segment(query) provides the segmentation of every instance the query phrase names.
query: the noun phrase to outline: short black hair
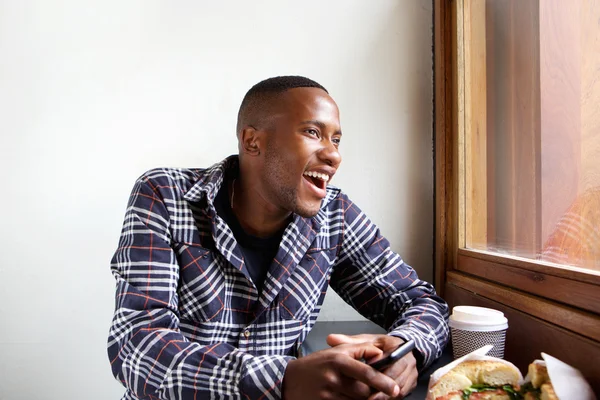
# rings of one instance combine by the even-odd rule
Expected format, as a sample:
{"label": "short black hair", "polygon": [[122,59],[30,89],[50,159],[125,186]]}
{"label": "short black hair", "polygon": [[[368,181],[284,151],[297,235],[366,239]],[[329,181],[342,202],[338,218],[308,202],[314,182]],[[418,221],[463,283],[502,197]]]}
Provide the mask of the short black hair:
{"label": "short black hair", "polygon": [[243,99],[238,113],[237,126],[236,130],[238,134],[245,124],[245,120],[257,111],[263,109],[268,101],[272,99],[274,95],[277,95],[291,89],[304,87],[321,89],[327,93],[329,93],[324,87],[315,81],[302,76],[279,76],[266,79],[254,85],[246,94]]}

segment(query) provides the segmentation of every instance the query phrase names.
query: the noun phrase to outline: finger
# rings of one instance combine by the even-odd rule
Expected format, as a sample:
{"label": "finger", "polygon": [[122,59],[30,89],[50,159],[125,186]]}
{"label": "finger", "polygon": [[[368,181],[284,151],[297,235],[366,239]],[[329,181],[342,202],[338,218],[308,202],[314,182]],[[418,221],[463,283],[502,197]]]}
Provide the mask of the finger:
{"label": "finger", "polygon": [[404,382],[404,384],[400,392],[401,397],[399,398],[402,398],[410,393],[415,389],[417,385],[418,376],[418,372],[415,367],[414,369],[410,370],[410,371]]}
{"label": "finger", "polygon": [[[326,391],[323,391],[319,393],[317,398],[321,399],[334,400],[357,400],[362,399],[360,398],[354,397],[350,397],[343,393],[339,392],[332,388],[331,388]],[[361,398],[363,399],[366,397]]]}
{"label": "finger", "polygon": [[[418,375],[415,369],[414,375],[411,370],[407,369],[403,369],[402,373],[393,376],[389,374],[391,367],[383,373],[394,379],[397,384],[400,388],[400,390],[397,396],[392,398],[395,399],[402,399],[412,391],[416,385]],[[369,398],[369,400],[378,400],[391,399],[390,397],[385,394],[381,392],[373,393]],[[400,362],[395,363],[399,364]]]}
{"label": "finger", "polygon": [[368,342],[372,342],[380,335],[364,334],[355,335],[335,334],[329,334],[326,340],[328,345],[333,347],[342,344],[350,344],[354,343],[355,344]]}
{"label": "finger", "polygon": [[385,394],[381,392],[378,392],[373,394],[367,399],[370,400],[387,400],[391,398]]}
{"label": "finger", "polygon": [[343,394],[353,399],[365,399],[371,395],[372,391],[370,387],[364,383],[360,381],[343,376],[342,376],[340,380],[340,384],[339,391]]}
{"label": "finger", "polygon": [[369,343],[359,343],[357,344],[343,344],[330,349],[324,350],[325,351],[331,351],[349,356],[355,360],[369,359],[383,354],[383,351],[379,348]]}
{"label": "finger", "polygon": [[391,396],[395,396],[399,393],[400,389],[399,387],[393,379],[374,369],[368,365],[356,360],[347,357],[345,358],[340,358],[338,364],[339,370],[342,374],[355,379],[364,383],[377,391],[380,391]]}
{"label": "finger", "polygon": [[329,392],[327,395],[326,399],[337,400],[356,400],[361,398],[348,397],[347,395],[346,395],[342,393],[333,392]]}
{"label": "finger", "polygon": [[[383,371],[384,374],[395,380],[398,385],[401,389],[399,395],[395,398],[401,399],[410,393],[416,387],[418,376],[418,372],[416,368],[416,361],[411,353],[407,355]],[[373,395],[371,400],[376,400],[389,398],[385,394],[381,393],[376,395]]]}
{"label": "finger", "polygon": [[326,339],[327,344],[332,347],[334,347],[343,344],[348,344],[353,343],[352,339],[348,336],[344,334],[329,334]]}
{"label": "finger", "polygon": [[416,366],[408,365],[401,375],[395,378],[395,380],[399,387],[401,388],[399,394],[392,399],[402,399],[413,391],[417,385],[418,376],[418,372]]}
{"label": "finger", "polygon": [[[361,382],[341,374],[338,367],[325,372],[322,377],[325,379],[327,391],[327,395],[335,393],[342,394],[349,398],[358,400],[365,399],[371,394],[371,388],[367,385]],[[350,357],[344,356],[349,360],[354,361]],[[333,361],[337,363],[336,359]]]}
{"label": "finger", "polygon": [[405,356],[391,365],[382,372],[393,379],[395,379],[401,387],[404,381],[399,379],[402,375],[416,369],[416,360],[413,355],[414,354],[410,353]]}
{"label": "finger", "polygon": [[404,358],[402,358],[391,365],[382,371],[381,372],[395,380],[399,387],[403,386],[409,374],[412,367],[410,362]]}
{"label": "finger", "polygon": [[405,367],[401,374],[396,380],[396,381],[401,388],[401,395],[405,396],[409,393],[416,387],[418,377],[418,373],[415,356],[411,353],[401,359],[405,363]]}
{"label": "finger", "polygon": [[406,370],[407,366],[407,362],[402,358],[389,366],[381,372],[395,380],[397,378]]}

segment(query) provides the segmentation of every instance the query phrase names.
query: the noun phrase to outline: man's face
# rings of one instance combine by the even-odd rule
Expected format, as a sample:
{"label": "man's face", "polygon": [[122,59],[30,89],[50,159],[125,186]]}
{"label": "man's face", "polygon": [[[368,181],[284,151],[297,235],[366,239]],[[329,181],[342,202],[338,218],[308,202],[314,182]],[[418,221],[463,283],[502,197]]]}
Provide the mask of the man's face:
{"label": "man's face", "polygon": [[296,88],[284,92],[280,97],[267,132],[263,169],[263,180],[266,199],[276,207],[307,217],[311,217],[317,214],[322,200],[325,196],[327,182],[332,178],[341,162],[341,157],[338,150],[341,134],[338,108],[332,98],[323,90],[316,88]]}

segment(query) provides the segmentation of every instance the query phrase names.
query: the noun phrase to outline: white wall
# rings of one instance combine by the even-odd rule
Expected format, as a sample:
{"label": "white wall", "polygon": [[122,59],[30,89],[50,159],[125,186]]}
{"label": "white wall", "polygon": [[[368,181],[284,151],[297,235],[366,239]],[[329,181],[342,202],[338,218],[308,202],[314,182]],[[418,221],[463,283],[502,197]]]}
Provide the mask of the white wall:
{"label": "white wall", "polygon": [[[118,399],[124,390],[111,377],[105,345],[113,308],[114,283],[108,265],[116,245],[132,182],[145,170],[157,166],[207,166],[236,151],[234,128],[237,109],[246,89],[263,78],[285,74],[303,74],[325,85],[340,105],[344,139],[341,149],[345,159],[335,181],[377,222],[394,247],[425,279],[432,277],[432,107],[431,0],[247,1],[200,2],[196,1],[0,1],[0,149],[2,230],[0,240],[0,399]],[[321,318],[344,320],[358,318],[330,298]]]}

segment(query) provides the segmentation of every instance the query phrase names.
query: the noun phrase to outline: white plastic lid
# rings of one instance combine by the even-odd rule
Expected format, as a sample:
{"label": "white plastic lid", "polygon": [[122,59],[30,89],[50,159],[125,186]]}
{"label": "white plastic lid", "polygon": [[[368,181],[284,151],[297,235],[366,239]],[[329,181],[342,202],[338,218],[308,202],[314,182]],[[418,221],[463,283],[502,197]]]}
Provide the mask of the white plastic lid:
{"label": "white plastic lid", "polygon": [[453,309],[449,322],[449,326],[453,328],[470,331],[493,331],[508,329],[508,323],[506,318],[503,313],[497,310],[487,308],[471,306],[456,306]]}

